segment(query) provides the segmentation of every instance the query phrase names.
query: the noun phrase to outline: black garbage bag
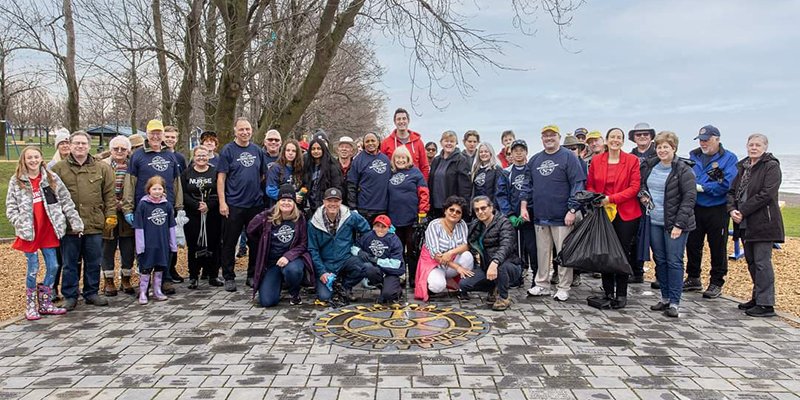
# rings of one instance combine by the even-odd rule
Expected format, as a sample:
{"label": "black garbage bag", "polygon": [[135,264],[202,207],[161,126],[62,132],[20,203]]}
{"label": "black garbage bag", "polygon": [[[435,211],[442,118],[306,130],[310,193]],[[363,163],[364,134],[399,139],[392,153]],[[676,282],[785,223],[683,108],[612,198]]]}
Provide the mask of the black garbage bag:
{"label": "black garbage bag", "polygon": [[563,243],[561,252],[557,256],[558,263],[563,266],[575,268],[590,272],[625,274],[632,275],[632,270],[609,218],[602,207],[587,207],[587,216],[577,224],[575,228],[568,234]]}

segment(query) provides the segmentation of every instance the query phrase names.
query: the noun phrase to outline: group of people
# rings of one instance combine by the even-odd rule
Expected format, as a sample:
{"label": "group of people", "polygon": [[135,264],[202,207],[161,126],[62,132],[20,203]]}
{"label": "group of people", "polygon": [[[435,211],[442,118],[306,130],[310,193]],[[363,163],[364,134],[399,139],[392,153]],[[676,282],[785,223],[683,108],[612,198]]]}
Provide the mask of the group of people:
{"label": "group of people", "polygon": [[[379,288],[378,302],[400,301],[405,281],[420,301],[451,289],[464,301],[472,291],[485,291],[492,309],[504,310],[510,307],[509,288],[521,286],[529,269],[533,278],[528,296],[551,296],[557,301],[568,301],[571,287],[580,284],[581,271],[553,262],[570,232],[589,213],[602,211],[609,218],[634,274],[602,274],[603,299],[610,309],[626,308],[629,283],[643,283],[643,264],[652,252],[661,300],[650,308],[678,318],[682,291],[703,289],[700,279],[703,245],[707,240],[711,254],[711,281],[702,296],[719,298],[727,270],[728,222],[734,220],[734,234],[743,240],[746,258],[754,284],[752,299],[739,307],[752,316],[774,316],[774,278],[770,256],[773,243],[783,241],[783,227],[777,201],[781,175],[777,159],[768,152],[768,137],[755,133],[747,140],[748,156],[740,160],[720,143],[720,130],[708,124],[696,136],[700,146],[687,159],[677,158],[679,136],[666,130],[657,134],[648,124],[637,124],[627,135],[637,146],[630,152],[622,151],[626,135],[619,127],[602,133],[581,128],[563,137],[558,126],[548,125],[541,130],[542,149],[529,156],[528,143],[509,131],[502,132],[499,153],[473,129],[463,134],[461,150],[457,133],[445,130],[437,144],[423,141],[422,135],[409,129],[410,114],[401,107],[393,115],[395,128],[386,138],[371,132],[356,140],[343,135],[335,142],[319,130],[307,144],[283,138],[277,130],[267,131],[262,147],[252,142],[253,131],[249,120],[239,117],[233,126],[234,140],[220,148],[215,132],[203,132],[189,162],[174,149],[179,132],[155,119],[148,123],[146,136],[116,137],[110,141],[110,153],[96,159],[89,154],[90,136],[82,131],[56,137],[57,161],[47,166],[38,147],[25,148],[8,189],[7,215],[18,233],[14,246],[28,257],[26,318],[37,319],[43,314],[61,314],[77,306],[79,278],[83,277],[83,298],[87,304],[108,305],[98,294],[101,269],[106,297],[117,295],[114,260],[118,249],[122,263],[120,291],[136,293],[130,279],[135,259],[139,274],[139,303],[165,300],[182,279],[176,272],[178,231],[182,228],[188,249],[189,289],[197,289],[201,280],[236,292],[235,253],[243,233],[249,248],[246,282],[263,307],[278,305],[284,286],[292,305],[302,304],[301,286],[313,287],[319,304],[350,301],[355,285]],[[575,199],[583,189],[603,195],[598,205],[586,207]],[[46,273],[43,284],[36,283],[39,249],[45,255]],[[60,274],[64,308],[54,306]],[[683,252],[688,259],[684,280]]]}

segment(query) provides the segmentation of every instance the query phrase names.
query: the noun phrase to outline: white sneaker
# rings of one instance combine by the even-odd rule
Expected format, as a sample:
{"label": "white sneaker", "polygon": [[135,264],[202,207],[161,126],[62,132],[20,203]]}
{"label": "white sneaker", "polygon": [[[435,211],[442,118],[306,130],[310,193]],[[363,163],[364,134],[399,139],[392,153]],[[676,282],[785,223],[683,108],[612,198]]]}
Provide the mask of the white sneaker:
{"label": "white sneaker", "polygon": [[368,278],[363,278],[362,282],[361,280],[361,285],[364,289],[369,290],[373,290],[377,289],[377,287],[369,284],[369,282]]}
{"label": "white sneaker", "polygon": [[557,291],[553,296],[553,298],[557,301],[567,301],[569,297],[569,293],[563,290],[557,290]]}
{"label": "white sneaker", "polygon": [[542,296],[549,295],[551,294],[551,290],[549,288],[545,288],[540,286],[534,286],[528,290],[528,295],[531,296]]}

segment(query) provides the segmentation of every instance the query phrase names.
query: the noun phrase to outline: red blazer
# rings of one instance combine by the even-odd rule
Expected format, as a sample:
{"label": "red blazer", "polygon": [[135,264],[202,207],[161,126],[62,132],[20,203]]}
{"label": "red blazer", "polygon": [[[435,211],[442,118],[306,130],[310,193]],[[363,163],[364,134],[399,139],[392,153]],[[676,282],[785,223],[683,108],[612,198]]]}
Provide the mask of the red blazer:
{"label": "red blazer", "polygon": [[613,189],[611,193],[606,192],[609,151],[593,158],[589,168],[586,188],[590,191],[604,194],[608,197],[610,202],[617,205],[617,211],[623,221],[629,221],[641,217],[642,213],[637,196],[640,189],[640,174],[639,157],[621,151],[619,163],[617,165],[617,175],[613,185]]}

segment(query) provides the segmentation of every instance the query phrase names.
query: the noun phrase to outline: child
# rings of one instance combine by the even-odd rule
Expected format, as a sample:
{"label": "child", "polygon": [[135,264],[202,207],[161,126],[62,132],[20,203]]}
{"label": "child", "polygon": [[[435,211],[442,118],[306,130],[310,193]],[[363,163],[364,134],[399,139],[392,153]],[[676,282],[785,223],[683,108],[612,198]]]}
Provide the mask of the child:
{"label": "child", "polygon": [[[528,169],[528,150],[526,142],[521,139],[513,141],[510,147],[511,160],[512,164],[506,169],[506,178],[499,181],[496,196],[501,212],[507,217],[517,231],[517,245],[519,257],[522,261],[523,274],[529,267],[534,275],[538,269],[536,259],[536,245],[534,225],[531,221],[526,221],[521,218],[520,202],[531,196],[530,181],[530,173]],[[527,212],[532,216],[533,210],[528,206]],[[513,288],[518,283],[512,283]]]}
{"label": "child", "polygon": [[394,233],[390,233],[391,221],[387,215],[380,215],[375,218],[372,231],[365,234],[357,241],[357,245],[351,249],[353,255],[357,255],[361,258],[367,280],[370,285],[382,285],[381,293],[378,299],[378,303],[396,302],[400,299],[402,290],[399,277],[405,274],[405,267],[402,262],[403,258],[403,247],[399,239]]}
{"label": "child", "polygon": [[176,231],[176,223],[173,213],[173,207],[166,198],[164,178],[157,176],[153,176],[146,182],[145,189],[147,195],[143,196],[136,208],[133,223],[140,276],[140,284],[139,303],[143,305],[148,304],[147,290],[150,279],[150,273],[153,272],[153,296],[155,300],[160,301],[168,300],[161,288],[163,273],[170,262],[171,252],[177,252]]}
{"label": "child", "polygon": [[[6,204],[6,216],[14,227],[17,238],[12,247],[25,253],[27,260],[26,295],[26,320],[38,320],[42,315],[61,315],[66,313],[66,309],[55,307],[52,303],[52,289],[58,269],[56,250],[60,244],[60,240],[66,232],[68,219],[73,231],[82,233],[84,225],[72,201],[68,190],[59,177],[46,168],[41,150],[36,147],[26,147],[21,154],[16,170],[9,183]],[[46,269],[44,283],[37,285],[36,280],[39,268],[38,253],[40,249],[44,257]]]}

